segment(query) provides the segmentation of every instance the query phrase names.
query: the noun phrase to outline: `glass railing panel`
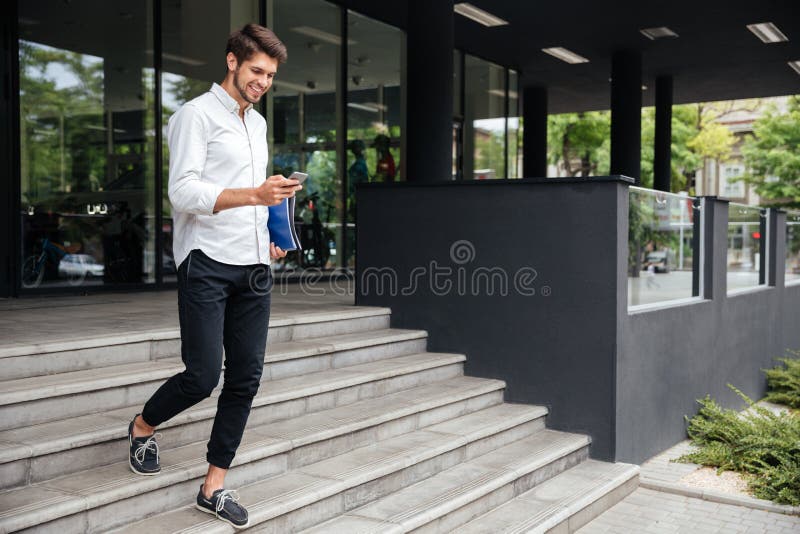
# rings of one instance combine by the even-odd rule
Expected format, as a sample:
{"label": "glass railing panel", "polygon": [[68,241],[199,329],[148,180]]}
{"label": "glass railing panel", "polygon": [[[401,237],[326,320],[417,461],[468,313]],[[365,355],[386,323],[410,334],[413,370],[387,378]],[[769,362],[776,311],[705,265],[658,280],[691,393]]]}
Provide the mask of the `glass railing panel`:
{"label": "glass railing panel", "polygon": [[762,264],[762,252],[765,252],[766,211],[761,208],[734,203],[729,203],[727,262],[727,288],[729,292],[738,290],[743,288],[756,287],[763,283]]}
{"label": "glass railing panel", "polygon": [[699,235],[700,213],[698,199],[684,194],[673,194],[635,187],[630,187],[629,220],[628,289],[628,306],[657,303],[688,298],[699,295],[699,265],[700,257],[697,239]]}
{"label": "glass railing panel", "polygon": [[800,283],[800,211],[788,211],[786,217],[786,244],[785,267],[785,281],[787,284]]}

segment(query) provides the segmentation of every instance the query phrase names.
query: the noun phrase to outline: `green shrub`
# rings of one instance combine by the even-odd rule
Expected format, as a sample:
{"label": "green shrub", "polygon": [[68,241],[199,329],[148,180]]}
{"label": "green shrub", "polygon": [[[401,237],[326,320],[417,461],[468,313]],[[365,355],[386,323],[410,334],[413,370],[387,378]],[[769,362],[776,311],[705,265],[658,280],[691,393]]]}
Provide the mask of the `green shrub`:
{"label": "green shrub", "polygon": [[729,385],[746,403],[749,409],[742,413],[729,409],[724,409],[708,396],[698,401],[701,406],[700,413],[688,420],[688,434],[693,444],[699,447],[697,451],[683,456],[677,461],[686,461],[743,473],[753,494],[760,498],[791,505],[800,505],[800,416],[792,413],[775,414],[757,405],[739,390]]}
{"label": "green shrub", "polygon": [[[800,359],[796,358],[783,358],[778,360],[785,364],[765,371],[769,390],[765,398],[767,401],[785,405],[795,409],[800,409]],[[796,355],[800,355],[800,352],[790,351]]]}

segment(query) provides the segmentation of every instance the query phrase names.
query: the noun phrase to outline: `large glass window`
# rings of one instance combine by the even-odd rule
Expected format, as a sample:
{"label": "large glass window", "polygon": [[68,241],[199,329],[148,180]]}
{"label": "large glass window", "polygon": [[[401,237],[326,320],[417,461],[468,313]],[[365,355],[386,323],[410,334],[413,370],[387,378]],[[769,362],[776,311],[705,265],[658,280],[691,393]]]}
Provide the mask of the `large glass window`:
{"label": "large glass window", "polygon": [[296,220],[303,251],[291,253],[283,260],[275,262],[274,269],[287,272],[307,268],[329,269],[339,264],[338,256],[342,216],[341,181],[338,171],[336,148],[337,108],[337,75],[342,44],[340,34],[340,9],[322,0],[275,0],[268,3],[268,24],[287,46],[289,58],[280,68],[268,100],[268,117],[272,155],[272,174],[282,174],[287,177],[294,171],[306,172],[310,177],[297,197]]}
{"label": "large glass window", "polygon": [[258,0],[176,0],[162,3],[162,118],[163,146],[162,171],[163,175],[161,208],[163,216],[162,232],[163,246],[162,254],[164,282],[176,282],[176,267],[172,251],[173,228],[171,206],[168,196],[168,180],[169,154],[166,131],[169,118],[184,103],[209,90],[213,82],[221,83],[226,73],[225,46],[230,32],[250,22],[258,22]]}
{"label": "large glass window", "polygon": [[355,256],[355,184],[362,182],[390,182],[400,180],[403,173],[400,163],[401,119],[401,94],[403,33],[398,29],[350,12],[348,16],[347,140],[347,180],[348,184],[346,230],[348,255],[343,265],[354,266]]}
{"label": "large glass window", "polygon": [[505,68],[466,54],[464,78],[465,87],[464,98],[463,167],[463,175],[465,179],[485,179],[506,177],[506,160],[505,149],[506,127],[506,83]]}
{"label": "large glass window", "polygon": [[152,42],[151,2],[133,2],[120,7],[114,3],[87,0],[79,4],[53,0],[19,2],[20,138],[22,244],[20,262],[23,288],[141,283],[154,281],[154,162],[153,59],[147,52]]}

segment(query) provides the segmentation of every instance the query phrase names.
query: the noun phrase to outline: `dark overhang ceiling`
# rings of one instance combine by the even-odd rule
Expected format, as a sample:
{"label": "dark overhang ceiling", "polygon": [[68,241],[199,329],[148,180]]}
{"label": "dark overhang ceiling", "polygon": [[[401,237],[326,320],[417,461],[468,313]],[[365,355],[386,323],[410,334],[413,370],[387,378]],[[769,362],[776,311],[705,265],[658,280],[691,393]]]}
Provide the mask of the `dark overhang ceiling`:
{"label": "dark overhang ceiling", "polygon": [[[787,65],[788,61],[800,60],[800,0],[617,0],[469,0],[474,5],[511,22],[508,26],[488,28],[455,14],[455,47],[502,65],[514,67],[522,71],[522,84],[548,86],[550,113],[609,109],[611,56],[614,50],[625,48],[641,50],[643,58],[644,105],[653,105],[655,76],[665,74],[674,76],[674,100],[680,103],[773,96],[800,93],[800,76]],[[342,0],[337,2],[405,29],[408,1],[375,2],[368,0]],[[790,40],[784,43],[764,44],[747,29],[746,24],[774,22]],[[587,64],[569,65],[541,52],[542,47],[563,46],[590,59]],[[640,34],[639,29],[666,26],[678,34],[679,38],[651,41]]]}
{"label": "dark overhang ceiling", "polygon": [[[722,1],[718,0],[622,1],[575,0],[565,1],[470,0],[473,4],[511,22],[507,27],[487,28],[460,16],[455,19],[456,43],[458,47],[521,70],[523,85],[539,85],[548,87],[550,113],[609,109],[611,56],[614,50],[629,48],[641,51],[643,60],[644,105],[653,105],[655,76],[671,74],[674,78],[674,102],[681,103],[759,97],[800,93],[800,76],[787,65],[787,61],[800,60],[800,0],[782,0]],[[745,27],[749,23],[773,22],[790,39],[787,43],[764,44]],[[589,59],[590,63],[570,65],[540,52],[543,47],[565,47]],[[680,37],[652,41],[641,35],[639,29],[667,26]]]}

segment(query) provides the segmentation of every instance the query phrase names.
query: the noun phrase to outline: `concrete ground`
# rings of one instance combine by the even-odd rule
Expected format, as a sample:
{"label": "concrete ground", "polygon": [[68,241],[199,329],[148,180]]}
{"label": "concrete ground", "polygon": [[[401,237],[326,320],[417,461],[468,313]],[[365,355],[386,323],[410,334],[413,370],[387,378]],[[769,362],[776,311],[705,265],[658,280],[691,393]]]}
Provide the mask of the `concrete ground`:
{"label": "concrete ground", "polygon": [[[177,290],[125,293],[105,293],[83,296],[52,296],[15,299],[0,299],[0,350],[13,346],[71,341],[84,338],[100,337],[121,333],[133,333],[166,330],[178,328]],[[276,284],[273,289],[271,315],[273,319],[303,310],[317,312],[336,311],[354,304],[353,288],[345,280],[335,282],[323,281],[313,284]]]}
{"label": "concrete ground", "polygon": [[702,467],[695,464],[670,461],[692,451],[688,439],[655,456],[643,464],[640,471],[640,487],[625,499],[579,530],[579,534],[640,533],[646,534],[669,533],[729,533],[800,534],[800,514],[800,509],[775,505],[770,502],[743,495],[724,494],[710,490],[702,490],[683,483],[682,478]]}
{"label": "concrete ground", "polygon": [[651,534],[670,533],[702,534],[706,533],[731,534],[737,533],[750,534],[797,534],[800,530],[800,517],[716,502],[648,489],[640,487],[625,499],[576,532],[580,534],[633,533]]}

